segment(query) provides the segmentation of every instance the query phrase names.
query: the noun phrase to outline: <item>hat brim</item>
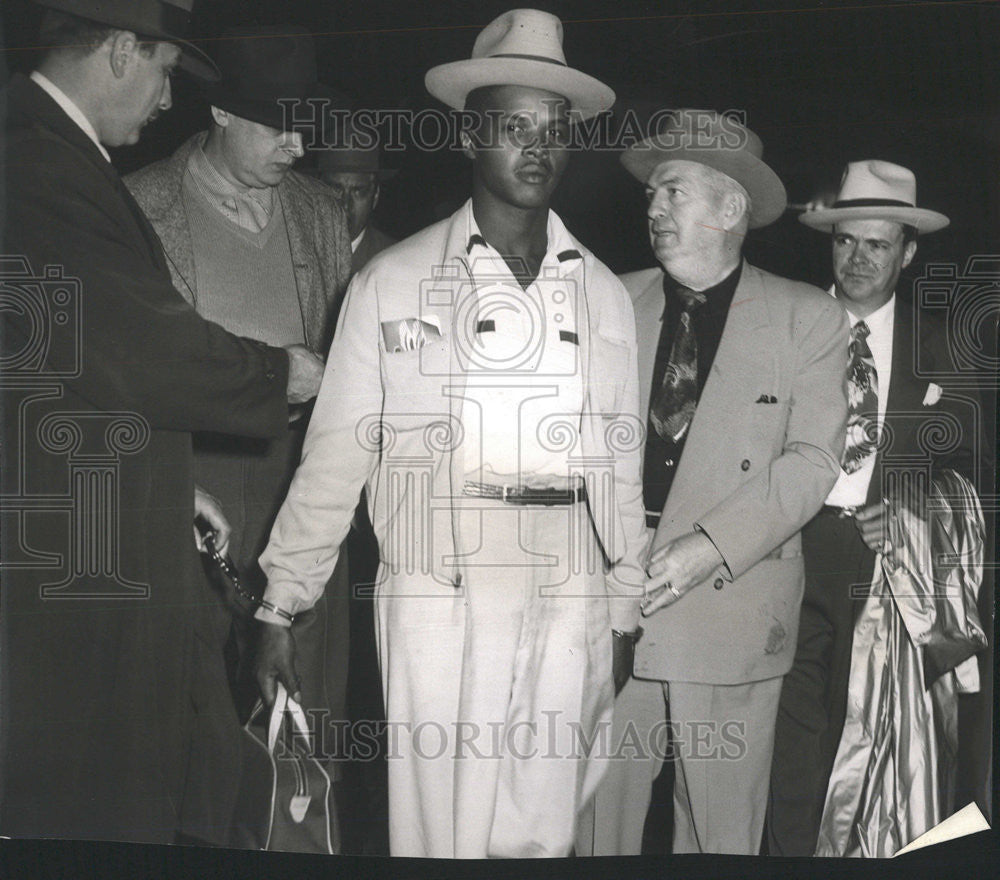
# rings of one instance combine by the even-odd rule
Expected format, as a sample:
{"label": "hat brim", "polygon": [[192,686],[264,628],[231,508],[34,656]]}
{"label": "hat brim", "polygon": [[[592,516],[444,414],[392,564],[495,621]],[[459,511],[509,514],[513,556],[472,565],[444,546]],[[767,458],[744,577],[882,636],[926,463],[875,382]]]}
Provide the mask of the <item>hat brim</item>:
{"label": "hat brim", "polygon": [[589,75],[556,62],[519,58],[481,58],[452,62],[434,67],[425,74],[425,85],[430,94],[450,107],[463,110],[468,94],[475,89],[488,86],[515,85],[544,90],[564,96],[569,102],[576,118],[585,119],[607,110],[614,104],[615,94],[612,89]]}
{"label": "hat brim", "polygon": [[398,173],[398,169],[380,168],[373,168],[369,166],[357,165],[332,165],[323,161],[324,153],[331,151],[318,151],[316,174],[320,175],[327,173],[369,173],[375,175],[379,184],[392,178]]}
{"label": "hat brim", "polygon": [[621,162],[628,171],[641,182],[645,183],[655,168],[666,161],[689,161],[705,165],[727,175],[742,185],[746,189],[751,201],[749,228],[761,228],[777,220],[783,213],[787,205],[787,194],[784,186],[777,174],[762,160],[744,150],[698,149],[670,149],[657,145],[654,139],[645,141],[625,151],[621,157]]}
{"label": "hat brim", "polygon": [[105,4],[82,10],[73,0],[33,0],[37,5],[73,15],[108,27],[134,32],[139,39],[173,43],[181,50],[180,68],[196,78],[209,82],[217,81],[220,77],[220,72],[212,59],[203,51],[187,40],[180,38],[176,33],[155,24],[142,16],[142,10],[134,8],[124,10]]}
{"label": "hat brim", "polygon": [[[330,90],[319,83],[313,84],[267,98],[242,96],[231,92],[225,82],[218,82],[211,85],[205,92],[205,98],[210,104],[236,116],[276,129],[285,130],[285,113],[283,107],[278,102],[279,98],[306,101],[318,99],[330,99]],[[304,121],[303,125],[310,124]]]}
{"label": "hat brim", "polygon": [[398,174],[398,169],[380,169],[374,172],[369,169],[329,168],[325,168],[310,165],[310,166],[295,169],[301,173],[316,179],[321,179],[324,173],[354,172],[363,173],[374,173],[379,184],[385,182],[394,177]]}
{"label": "hat brim", "polygon": [[915,227],[919,235],[937,231],[949,225],[950,221],[948,217],[936,211],[914,207],[892,206],[859,206],[852,207],[821,209],[806,212],[799,216],[799,221],[805,225],[823,232],[832,232],[835,223],[849,220],[878,219],[897,222]]}
{"label": "hat brim", "polygon": [[205,52],[189,42],[163,35],[164,41],[176,44],[181,51],[180,68],[197,79],[210,83],[214,83],[220,79],[220,73],[214,62]]}

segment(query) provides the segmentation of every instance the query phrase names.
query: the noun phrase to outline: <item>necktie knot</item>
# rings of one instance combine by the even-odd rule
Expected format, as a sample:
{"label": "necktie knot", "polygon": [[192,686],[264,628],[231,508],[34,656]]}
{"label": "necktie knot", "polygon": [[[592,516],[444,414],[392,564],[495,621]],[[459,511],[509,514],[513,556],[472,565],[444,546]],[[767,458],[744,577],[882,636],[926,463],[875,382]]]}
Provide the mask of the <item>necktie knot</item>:
{"label": "necktie knot", "polygon": [[851,334],[852,338],[852,341],[862,340],[866,340],[870,334],[870,329],[864,320],[859,320],[852,328]]}
{"label": "necktie knot", "polygon": [[682,305],[683,310],[688,313],[691,313],[706,302],[707,298],[705,294],[685,287],[679,287],[676,291]]}

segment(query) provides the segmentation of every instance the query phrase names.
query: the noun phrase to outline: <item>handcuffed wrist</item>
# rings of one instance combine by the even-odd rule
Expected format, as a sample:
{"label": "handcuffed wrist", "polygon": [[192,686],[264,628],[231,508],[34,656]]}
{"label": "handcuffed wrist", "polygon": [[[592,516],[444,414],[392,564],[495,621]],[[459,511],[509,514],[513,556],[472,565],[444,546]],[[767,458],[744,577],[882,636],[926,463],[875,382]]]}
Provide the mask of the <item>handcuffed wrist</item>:
{"label": "handcuffed wrist", "polygon": [[269,602],[261,602],[254,616],[258,620],[264,623],[274,624],[283,627],[290,627],[294,617],[282,608],[280,613],[275,610],[278,607]]}

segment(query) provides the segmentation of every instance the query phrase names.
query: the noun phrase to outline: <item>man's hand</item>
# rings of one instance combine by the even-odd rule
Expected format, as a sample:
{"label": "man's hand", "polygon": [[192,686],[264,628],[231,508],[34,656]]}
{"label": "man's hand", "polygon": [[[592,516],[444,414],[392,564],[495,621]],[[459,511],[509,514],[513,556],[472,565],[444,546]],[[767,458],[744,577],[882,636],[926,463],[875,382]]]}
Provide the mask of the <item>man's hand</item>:
{"label": "man's hand", "polygon": [[712,541],[701,532],[690,532],[675,539],[660,549],[651,557],[647,566],[648,579],[645,583],[645,595],[640,612],[647,617],[664,607],[674,603],[697,584],[703,582],[724,561]]}
{"label": "man's hand", "polygon": [[257,682],[266,705],[272,706],[276,697],[276,682],[281,681],[290,696],[297,702],[301,702],[300,683],[295,670],[295,647],[294,638],[290,628],[270,623],[262,623],[260,629],[260,643],[257,657],[256,674]]}
{"label": "man's hand", "polygon": [[864,508],[856,513],[854,519],[863,542],[872,550],[890,556],[893,548],[890,539],[889,521],[890,511],[888,504],[884,500]]}
{"label": "man's hand", "polygon": [[614,633],[612,638],[613,644],[613,664],[612,668],[615,691],[616,698],[632,676],[634,657],[634,650],[637,639],[631,637],[627,634]]}
{"label": "man's hand", "polygon": [[[195,518],[202,518],[209,526],[214,533],[214,541],[216,549],[224,557],[226,553],[231,533],[231,527],[223,512],[220,502],[214,497],[196,485],[194,498]],[[197,549],[202,553],[208,553],[200,530],[196,523],[193,527]]]}
{"label": "man's hand", "polygon": [[317,395],[324,372],[324,361],[302,344],[285,346],[289,361],[287,399],[290,404],[306,403]]}

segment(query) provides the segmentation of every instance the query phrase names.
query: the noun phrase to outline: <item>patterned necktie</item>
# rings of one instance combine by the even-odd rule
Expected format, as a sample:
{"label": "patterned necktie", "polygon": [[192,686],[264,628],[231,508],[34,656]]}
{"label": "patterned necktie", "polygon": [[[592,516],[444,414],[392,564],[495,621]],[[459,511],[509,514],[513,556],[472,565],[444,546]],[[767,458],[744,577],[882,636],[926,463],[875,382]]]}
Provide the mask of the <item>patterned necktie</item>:
{"label": "patterned necktie", "polygon": [[676,442],[681,439],[689,426],[696,408],[698,392],[698,343],[692,320],[693,311],[706,302],[706,295],[681,287],[677,292],[682,301],[683,309],[673,341],[669,359],[661,385],[650,407],[650,419],[658,434],[665,440]]}
{"label": "patterned necktie", "polygon": [[230,218],[242,228],[254,233],[259,233],[267,227],[272,213],[273,201],[273,195],[265,189],[253,189],[234,195],[223,204],[229,211]]}
{"label": "patterned necktie", "polygon": [[865,321],[859,321],[852,327],[849,351],[848,385],[849,405],[846,443],[842,461],[842,469],[849,474],[856,473],[875,450],[877,439],[878,383],[877,374],[872,353],[867,341],[870,331]]}

